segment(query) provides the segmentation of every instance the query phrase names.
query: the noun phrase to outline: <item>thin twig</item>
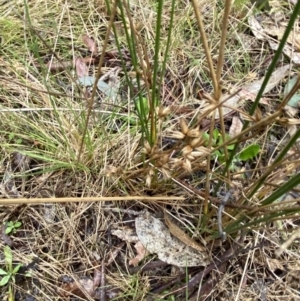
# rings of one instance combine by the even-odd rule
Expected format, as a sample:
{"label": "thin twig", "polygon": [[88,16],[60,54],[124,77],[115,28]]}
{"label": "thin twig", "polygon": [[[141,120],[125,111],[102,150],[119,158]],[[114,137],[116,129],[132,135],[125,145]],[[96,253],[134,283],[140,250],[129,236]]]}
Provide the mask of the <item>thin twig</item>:
{"label": "thin twig", "polygon": [[193,8],[194,6],[194,11],[198,25],[200,33],[202,40],[203,46],[208,64],[213,84],[215,94],[218,94],[218,89],[219,89],[217,80],[216,75],[214,70],[213,65],[212,59],[209,46],[208,45],[207,38],[204,29],[204,25],[201,16],[199,8],[199,4],[196,0],[192,0]]}
{"label": "thin twig", "polygon": [[[227,34],[227,30],[229,14],[231,5],[231,0],[226,0],[223,21],[221,39],[219,51],[217,68],[216,75],[218,86],[219,87],[215,94],[215,98],[219,103],[221,96],[221,74],[223,65],[224,57],[224,52]],[[221,133],[223,141],[226,141],[224,120],[223,115],[223,111],[222,106],[219,106],[218,109],[220,121],[221,131]],[[226,147],[225,146],[224,151],[225,161],[229,160],[228,159],[228,151]],[[230,169],[228,169],[227,172],[227,177],[229,184],[231,180],[230,173]]]}
{"label": "thin twig", "polygon": [[79,163],[81,154],[82,154],[84,142],[87,131],[88,126],[90,117],[92,112],[94,102],[97,89],[97,84],[100,78],[101,74],[101,70],[104,60],[105,56],[105,52],[107,47],[110,35],[111,29],[112,28],[116,13],[117,3],[118,5],[118,0],[116,0],[114,4],[112,12],[110,18],[103,46],[98,66],[98,70],[96,75],[91,97],[89,103],[87,113],[86,120],[83,132],[77,159],[77,163]]}
{"label": "thin twig", "polygon": [[222,201],[220,206],[219,206],[217,218],[218,218],[218,227],[220,235],[222,239],[222,241],[225,241],[226,239],[226,232],[223,231],[222,224],[222,214],[226,204],[232,195],[233,191],[234,190],[229,190],[226,194]]}
{"label": "thin twig", "polygon": [[117,201],[129,201],[133,200],[148,201],[154,201],[163,200],[167,201],[174,200],[184,200],[184,197],[162,196],[156,196],[152,197],[144,196],[117,196],[115,197],[90,197],[74,198],[70,197],[62,198],[35,198],[29,199],[25,198],[7,199],[0,199],[0,205],[24,204],[32,204],[55,203],[61,203],[72,202],[70,203],[79,202],[94,202]]}
{"label": "thin twig", "polygon": [[106,301],[106,285],[105,268],[105,264],[104,259],[101,264],[101,282],[100,297],[100,301]]}
{"label": "thin twig", "polygon": [[[227,34],[227,30],[229,14],[231,5],[231,0],[226,0],[225,5],[224,15],[223,18],[222,31],[220,45],[218,59],[216,75],[216,79],[219,84],[221,80],[221,74],[223,65],[224,57],[224,52]],[[220,95],[215,95],[216,99],[218,100],[220,97]]]}

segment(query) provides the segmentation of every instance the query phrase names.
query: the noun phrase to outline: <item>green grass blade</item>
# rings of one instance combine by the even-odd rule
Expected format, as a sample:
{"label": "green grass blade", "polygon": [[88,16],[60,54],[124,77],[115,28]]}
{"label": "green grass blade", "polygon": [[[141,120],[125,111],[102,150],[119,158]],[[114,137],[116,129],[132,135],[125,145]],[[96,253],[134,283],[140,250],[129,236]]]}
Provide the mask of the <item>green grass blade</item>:
{"label": "green grass blade", "polygon": [[[269,67],[264,78],[263,82],[254,102],[249,111],[249,115],[253,116],[256,109],[266,87],[268,83],[270,78],[276,67],[276,65],[282,53],[284,47],[287,41],[289,34],[292,32],[294,23],[298,19],[298,15],[300,11],[300,1],[298,1],[295,6],[292,14],[283,36],[276,51]],[[239,146],[239,141],[237,141],[233,150],[232,151],[223,171],[222,175],[225,176],[226,173],[231,165],[232,161],[236,154]],[[214,195],[216,195],[222,183],[220,179],[214,191]],[[245,121],[242,131],[248,127],[250,121]]]}
{"label": "green grass blade", "polygon": [[[284,157],[290,149],[296,142],[299,137],[300,139],[300,129],[299,129],[290,140],[275,160],[273,164],[273,166],[280,162]],[[272,169],[270,169],[269,172],[267,172],[257,181],[255,186],[247,196],[247,199],[251,199],[251,198],[258,190],[264,183],[268,175],[271,173]]]}

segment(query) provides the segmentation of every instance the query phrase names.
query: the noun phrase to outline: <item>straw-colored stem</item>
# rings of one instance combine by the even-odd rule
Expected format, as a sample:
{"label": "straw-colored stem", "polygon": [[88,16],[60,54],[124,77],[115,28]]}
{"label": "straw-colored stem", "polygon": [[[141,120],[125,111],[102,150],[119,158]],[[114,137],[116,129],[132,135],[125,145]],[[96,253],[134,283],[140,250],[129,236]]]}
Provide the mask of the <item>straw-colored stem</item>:
{"label": "straw-colored stem", "polygon": [[216,75],[214,70],[213,65],[212,59],[206,36],[204,29],[204,25],[202,20],[201,15],[199,11],[198,3],[196,0],[192,0],[192,2],[194,9],[195,14],[199,29],[202,40],[203,46],[208,64],[208,68],[209,68],[213,84],[214,89],[214,93],[217,95],[219,93],[218,90],[219,89]]}
{"label": "straw-colored stem", "polygon": [[95,82],[93,88],[90,100],[88,106],[87,115],[85,125],[82,136],[80,147],[78,154],[77,160],[78,164],[80,161],[80,157],[82,153],[85,138],[87,131],[88,126],[90,117],[92,112],[94,102],[97,89],[97,84],[100,78],[101,74],[101,69],[104,61],[106,50],[108,43],[111,31],[115,17],[118,0],[116,0],[114,4],[110,19],[106,33],[105,39],[103,45],[101,54],[98,66],[98,70],[95,78]]}
{"label": "straw-colored stem", "polygon": [[0,205],[26,204],[32,204],[55,203],[64,203],[68,202],[72,203],[77,202],[95,202],[118,201],[130,201],[135,200],[144,201],[148,201],[171,200],[184,200],[184,197],[168,196],[155,196],[151,197],[145,196],[116,196],[114,197],[90,197],[74,198],[70,197],[60,198],[36,198],[28,199],[30,198],[2,199],[0,201]]}

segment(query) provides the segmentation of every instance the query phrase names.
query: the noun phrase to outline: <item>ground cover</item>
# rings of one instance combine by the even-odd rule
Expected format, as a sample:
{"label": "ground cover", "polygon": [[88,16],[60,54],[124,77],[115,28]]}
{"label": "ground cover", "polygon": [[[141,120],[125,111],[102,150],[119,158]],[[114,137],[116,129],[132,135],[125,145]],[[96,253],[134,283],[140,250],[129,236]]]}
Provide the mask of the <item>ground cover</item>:
{"label": "ground cover", "polygon": [[267,5],[225,1],[138,1],[109,3],[102,1],[16,1],[0,2],[0,103],[1,215],[3,223],[1,230],[0,282],[2,300],[258,300],[299,300],[299,250],[298,243],[299,181],[298,108],[299,99],[298,58],[299,25],[297,19],[298,3],[270,1]]}

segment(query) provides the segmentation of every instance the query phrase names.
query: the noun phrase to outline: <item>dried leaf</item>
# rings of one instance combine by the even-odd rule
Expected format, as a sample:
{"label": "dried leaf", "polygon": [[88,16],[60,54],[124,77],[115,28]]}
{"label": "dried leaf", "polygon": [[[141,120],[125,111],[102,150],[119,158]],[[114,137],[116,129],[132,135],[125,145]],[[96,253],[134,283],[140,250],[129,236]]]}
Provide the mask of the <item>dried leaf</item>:
{"label": "dried leaf", "polygon": [[64,297],[69,297],[67,296],[75,295],[79,297],[85,297],[86,293],[85,294],[84,290],[90,295],[92,295],[94,291],[94,289],[93,280],[91,279],[85,278],[87,279],[81,279],[77,282],[75,282],[63,283],[59,291],[59,294]]}
{"label": "dried leaf", "polygon": [[279,269],[283,271],[286,270],[286,269],[282,263],[282,261],[280,260],[266,257],[266,262],[270,270],[274,272]]}
{"label": "dried leaf", "polygon": [[145,258],[149,253],[142,243],[139,240],[134,246],[137,252],[137,254],[134,258],[129,261],[129,265],[137,266],[139,262]]}
{"label": "dried leaf", "polygon": [[96,44],[93,38],[91,38],[87,35],[84,35],[83,38],[82,37],[84,43],[92,53],[93,55],[97,55],[98,53],[98,49]]}
{"label": "dried leaf", "polygon": [[[255,37],[259,40],[266,40],[269,44],[272,50],[276,51],[278,49],[279,43],[286,29],[286,25],[282,25],[282,22],[274,22],[274,19],[266,14],[259,15],[259,22],[255,16],[249,16],[248,21],[249,25]],[[284,54],[291,58],[291,61],[296,64],[300,64],[300,56],[299,52],[300,44],[300,33],[295,28],[290,34],[285,45],[283,49]],[[278,41],[275,40],[274,37],[278,37]]]}
{"label": "dried leaf", "polygon": [[112,250],[107,254],[108,260],[107,258],[106,266],[109,266],[115,259],[119,253],[121,249],[124,245],[125,243],[123,242],[121,243],[114,248],[114,250]]}
{"label": "dried leaf", "polygon": [[124,227],[117,229],[112,229],[111,234],[115,235],[116,236],[122,240],[132,243],[132,242],[136,243],[139,240],[134,230],[134,229],[124,226],[126,227]]}
{"label": "dried leaf", "polygon": [[55,62],[51,61],[46,64],[47,68],[51,71],[57,71],[64,70],[68,68],[73,67],[73,63],[72,61],[62,62]]}
{"label": "dried leaf", "polygon": [[100,285],[102,277],[102,273],[99,269],[95,268],[94,272],[93,285],[94,289]]}
{"label": "dried leaf", "polygon": [[[233,109],[243,104],[244,99],[248,99],[254,101],[258,92],[260,89],[264,78],[253,82],[243,87],[243,89],[237,94],[230,98],[230,94],[225,94],[221,96],[220,102],[222,102],[227,99],[229,100],[224,103],[223,113],[226,114],[230,113]],[[290,68],[289,64],[278,68],[274,71],[263,93],[267,93],[271,90],[287,75]],[[217,109],[215,113],[215,118],[219,118],[219,113]],[[262,103],[267,104],[266,99],[262,98]]]}
{"label": "dried leaf", "polygon": [[[289,79],[285,85],[283,97],[285,98],[290,92],[294,87],[296,84],[298,80],[298,76],[293,76],[293,77]],[[299,108],[300,98],[300,94],[296,93],[290,98],[290,99],[287,104],[287,105],[292,107],[295,108]]]}
{"label": "dried leaf", "polygon": [[57,216],[56,208],[55,204],[51,203],[45,203],[44,206],[44,212],[43,217],[46,222],[50,224],[51,224],[55,222],[56,214]]}
{"label": "dried leaf", "polygon": [[18,152],[14,152],[11,157],[11,160],[7,163],[7,167],[3,176],[2,184],[0,186],[2,193],[10,197],[16,198],[21,197],[21,195],[18,190],[15,179],[17,178],[17,173],[19,172],[24,173],[30,169],[30,166],[31,160],[29,157]]}
{"label": "dried leaf", "polygon": [[243,127],[243,124],[239,117],[235,116],[232,119],[232,123],[230,127],[229,132],[230,137],[234,137],[238,135],[241,131]]}
{"label": "dried leaf", "polygon": [[[120,229],[114,229],[110,232],[114,235],[125,241],[130,242],[128,243],[136,242],[135,246],[134,246],[137,252],[137,253],[136,257],[135,257],[129,261],[129,265],[137,266],[139,262],[145,258],[148,254],[147,251],[141,243],[138,238],[134,230],[134,229],[128,227],[124,227]],[[112,261],[111,259],[110,262]]]}
{"label": "dried leaf", "polygon": [[181,241],[185,244],[191,247],[196,250],[200,251],[201,252],[205,252],[205,248],[204,247],[200,245],[195,241],[187,234],[171,221],[170,217],[169,219],[167,212],[166,214],[166,211],[164,215],[166,223],[171,234],[178,238]]}
{"label": "dried leaf", "polygon": [[[294,51],[293,49],[290,45],[286,44],[283,49],[283,53],[288,57],[290,58],[293,63],[299,65],[300,63],[300,54]],[[272,50],[276,51],[278,48],[280,43],[269,40],[269,44]]]}
{"label": "dried leaf", "polygon": [[1,239],[4,243],[5,244],[9,246],[9,247],[13,247],[14,243],[10,237],[6,234],[6,225],[4,225],[6,224],[2,225],[0,230],[1,232]]}
{"label": "dried leaf", "polygon": [[73,281],[68,281],[67,283],[63,283],[60,289],[59,290],[59,294],[64,297],[69,297],[67,296],[75,295],[82,298],[86,297],[87,294],[93,297],[95,293],[96,288],[99,286],[101,278],[101,273],[99,270],[95,269],[94,274],[94,279],[86,278],[82,278],[77,281],[79,282]]}
{"label": "dried leaf", "polygon": [[137,235],[139,239],[146,249],[151,253],[156,253],[159,259],[169,264],[185,267],[190,266],[206,266],[209,262],[209,258],[206,252],[201,252],[197,251],[190,247],[186,245],[175,237],[172,237],[170,233],[164,224],[158,219],[153,217],[150,213],[146,211],[135,219],[135,223]]}
{"label": "dried leaf", "polygon": [[88,76],[89,70],[85,62],[80,58],[76,58],[75,63],[76,71],[76,75],[77,73],[78,78],[82,78],[83,77]]}
{"label": "dried leaf", "polygon": [[248,21],[248,23],[254,35],[258,40],[262,40],[266,39],[266,35],[262,26],[261,25],[254,16],[249,16]]}

